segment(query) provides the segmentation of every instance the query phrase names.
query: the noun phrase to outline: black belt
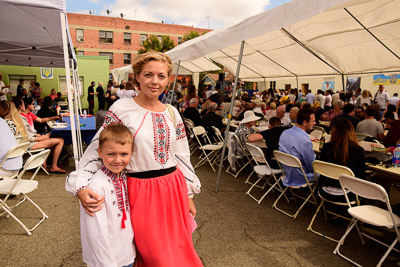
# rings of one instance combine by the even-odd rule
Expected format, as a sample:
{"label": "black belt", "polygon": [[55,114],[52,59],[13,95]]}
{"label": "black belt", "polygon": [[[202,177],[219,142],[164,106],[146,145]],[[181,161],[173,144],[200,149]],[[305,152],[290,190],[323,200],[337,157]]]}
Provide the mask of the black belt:
{"label": "black belt", "polygon": [[137,178],[143,179],[154,178],[167,175],[173,173],[176,169],[175,165],[174,167],[167,168],[165,169],[153,170],[141,172],[132,173],[128,173],[128,177]]}

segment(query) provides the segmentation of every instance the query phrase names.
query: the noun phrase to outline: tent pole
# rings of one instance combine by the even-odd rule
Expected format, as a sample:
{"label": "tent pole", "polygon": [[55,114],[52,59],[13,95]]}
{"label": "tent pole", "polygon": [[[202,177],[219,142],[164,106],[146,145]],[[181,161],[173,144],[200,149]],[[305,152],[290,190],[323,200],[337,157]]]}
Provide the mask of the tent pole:
{"label": "tent pole", "polygon": [[344,93],[346,88],[345,87],[344,74],[340,75],[342,76],[342,89]]}
{"label": "tent pole", "polygon": [[222,166],[227,144],[227,142],[229,135],[229,130],[232,117],[233,105],[235,98],[240,70],[243,53],[245,41],[242,41],[241,44],[240,52],[238,60],[237,70],[236,71],[234,88],[232,94],[231,98],[231,102],[228,115],[227,117],[228,119],[227,126],[225,132],[225,142],[224,142],[222,151],[221,158],[216,185],[215,191],[217,194],[221,176]]}
{"label": "tent pole", "polygon": [[299,89],[298,77],[296,74],[296,88]]}
{"label": "tent pole", "polygon": [[74,157],[75,167],[77,168],[79,159],[77,147],[76,131],[76,127],[74,115],[73,97],[72,93],[70,73],[69,55],[67,39],[66,28],[66,17],[65,13],[61,12],[60,15],[62,35],[64,58],[65,69],[67,89],[68,95],[67,94],[68,100],[68,104],[70,112],[71,129],[72,141]]}
{"label": "tent pole", "polygon": [[[76,114],[75,112],[76,125],[80,125],[80,117],[81,111],[79,107],[80,99],[79,80],[76,79],[78,79],[76,70],[73,70],[73,88],[74,102],[75,108]],[[82,142],[82,138],[81,134],[80,127],[77,127],[77,139],[78,155],[78,159],[82,158],[83,153]],[[73,62],[71,58],[71,67],[73,64]]]}
{"label": "tent pole", "polygon": [[[177,68],[177,72],[176,72],[173,85],[172,90],[175,90],[176,83],[177,81],[177,77],[179,72],[181,60],[179,60],[178,63]],[[171,97],[171,103],[168,104],[171,104],[173,100],[173,97]]]}

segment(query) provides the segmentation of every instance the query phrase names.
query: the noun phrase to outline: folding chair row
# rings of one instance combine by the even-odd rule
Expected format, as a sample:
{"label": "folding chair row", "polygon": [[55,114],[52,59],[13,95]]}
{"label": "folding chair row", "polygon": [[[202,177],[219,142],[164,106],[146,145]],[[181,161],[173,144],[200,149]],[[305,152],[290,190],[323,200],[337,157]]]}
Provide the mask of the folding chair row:
{"label": "folding chair row", "polygon": [[[25,230],[28,235],[31,235],[31,232],[35,229],[48,217],[38,205],[31,199],[26,195],[32,192],[38,188],[38,181],[34,180],[27,180],[22,178],[26,170],[37,169],[41,166],[49,154],[51,150],[45,150],[37,154],[33,155],[28,159],[24,165],[23,169],[17,174],[17,179],[1,178],[0,181],[0,194],[5,195],[4,199],[0,199],[0,209],[4,211],[0,215],[0,216],[6,214],[14,219]],[[13,213],[13,209],[17,207],[26,201],[27,200],[40,212],[42,216],[38,223],[36,223],[33,227],[29,228]],[[12,206],[7,205],[7,201],[11,195],[16,196],[23,196],[17,203]],[[19,153],[14,153],[22,157],[24,151],[17,146],[12,149],[13,154],[17,149]]]}

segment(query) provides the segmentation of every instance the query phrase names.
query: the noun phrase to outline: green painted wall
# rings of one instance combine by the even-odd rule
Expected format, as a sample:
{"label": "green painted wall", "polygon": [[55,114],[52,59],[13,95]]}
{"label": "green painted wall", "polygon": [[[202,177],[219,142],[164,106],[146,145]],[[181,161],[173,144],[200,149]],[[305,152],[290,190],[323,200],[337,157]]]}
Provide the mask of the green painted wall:
{"label": "green painted wall", "polygon": [[[87,89],[92,81],[96,81],[96,87],[98,82],[103,82],[103,87],[105,90],[109,75],[109,57],[105,56],[77,56],[78,64],[78,71],[83,83],[83,94],[81,97],[83,108],[88,108],[87,97]],[[65,68],[53,68],[53,79],[41,79],[40,71],[40,67],[11,66],[7,65],[0,65],[0,71],[3,75],[3,82],[7,85],[9,85],[9,75],[32,75],[36,76],[36,81],[40,83],[43,89],[42,94],[43,97],[49,95],[51,89],[55,88],[57,92],[61,92],[65,97],[66,93],[66,88],[60,88],[60,76],[65,76]],[[25,80],[24,88],[29,88],[29,81]],[[95,99],[95,112],[98,108],[98,103]]]}

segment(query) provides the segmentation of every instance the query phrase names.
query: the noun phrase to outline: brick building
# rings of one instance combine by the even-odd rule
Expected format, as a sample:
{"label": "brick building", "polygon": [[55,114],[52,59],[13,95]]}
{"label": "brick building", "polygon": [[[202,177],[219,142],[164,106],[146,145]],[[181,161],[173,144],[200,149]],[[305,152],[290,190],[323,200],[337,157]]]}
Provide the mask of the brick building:
{"label": "brick building", "polygon": [[110,56],[110,62],[109,69],[120,67],[131,63],[137,52],[141,48],[144,41],[151,35],[156,35],[161,40],[162,36],[168,35],[174,41],[177,46],[182,40],[183,36],[191,31],[195,31],[201,34],[210,30],[198,28],[187,26],[131,20],[120,18],[104,16],[86,15],[82,14],[68,13],[68,20],[71,37],[75,47],[77,47],[78,55],[91,55]]}

